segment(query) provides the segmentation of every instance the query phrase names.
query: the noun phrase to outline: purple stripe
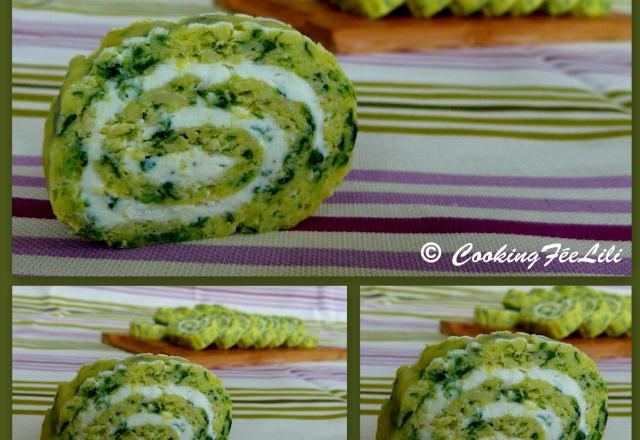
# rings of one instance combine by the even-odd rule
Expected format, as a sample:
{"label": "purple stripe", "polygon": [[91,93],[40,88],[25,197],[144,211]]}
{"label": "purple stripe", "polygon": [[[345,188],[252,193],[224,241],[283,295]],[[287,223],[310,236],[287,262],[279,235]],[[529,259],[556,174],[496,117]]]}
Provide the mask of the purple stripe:
{"label": "purple stripe", "polygon": [[[531,176],[501,176],[462,174],[455,174],[369,169],[352,169],[346,179],[352,181],[366,181],[411,184],[442,185],[520,187],[551,188],[573,188],[577,189],[600,188],[631,188],[631,175],[579,177],[553,177]],[[41,166],[40,158],[33,156],[13,156],[13,165],[30,166]],[[25,177],[36,178],[31,176],[13,175],[15,185],[24,186],[44,186],[44,177],[41,182],[35,181],[29,184],[21,179]]]}
{"label": "purple stripe", "polygon": [[41,156],[21,155],[12,155],[12,164],[18,166],[42,166]]}
{"label": "purple stripe", "polygon": [[[581,240],[631,241],[631,225],[569,224],[465,218],[429,217],[406,218],[358,217],[325,217],[315,216],[307,219],[291,230],[294,231],[333,232],[414,234],[456,234],[467,233],[506,234],[564,238]],[[44,200],[13,198],[13,217],[55,219],[49,202]],[[108,252],[108,250],[93,246],[84,250],[89,253],[98,252]],[[268,260],[273,248],[266,247],[264,257]],[[167,249],[164,247],[153,247],[153,249]],[[152,253],[162,254],[161,250]],[[174,245],[180,248],[185,245]],[[180,255],[185,251],[177,251]],[[239,264],[253,264],[244,262]]]}
{"label": "purple stripe", "polygon": [[520,210],[546,212],[574,212],[597,213],[631,213],[631,202],[623,200],[553,199],[523,198],[483,196],[440,195],[432,194],[398,193],[388,192],[357,192],[344,191],[335,193],[326,203],[347,204],[383,204],[390,205],[403,204],[444,206]]}
{"label": "purple stripe", "polygon": [[[383,204],[390,205],[403,204],[482,208],[487,209],[503,209],[548,212],[620,213],[631,213],[631,202],[624,200],[563,199],[548,199],[484,196],[447,195],[385,192],[384,192],[338,191],[324,203],[333,204]],[[44,178],[29,176],[13,176],[13,185],[41,187],[44,183]],[[45,200],[34,203],[36,199],[28,199],[33,206],[41,202],[49,203]]]}
{"label": "purple stripe", "polygon": [[377,170],[354,169],[347,175],[347,180],[356,181],[366,181],[411,184],[444,185],[520,187],[551,188],[631,188],[631,175],[611,176],[576,177],[543,177],[521,176],[499,176],[454,174]]}
{"label": "purple stripe", "polygon": [[[419,255],[417,243],[415,252],[383,251],[368,251],[344,249],[302,248],[293,248],[262,246],[217,246],[188,243],[145,247],[127,250],[109,249],[81,240],[72,239],[31,237],[12,237],[14,255],[24,255],[130,261],[169,261],[216,264],[247,265],[258,265],[264,267],[286,266],[291,267],[342,267],[376,269],[402,270],[468,273],[547,273],[551,272],[611,275],[629,275],[631,271],[631,259],[625,258],[621,263],[605,265],[579,264],[565,265],[555,262],[544,268],[541,264],[534,266],[532,271],[527,272],[524,266],[517,264],[484,264],[470,263],[461,267],[455,267],[451,262],[452,254],[445,254],[436,264],[426,264]],[[580,225],[563,225],[570,229]]]}
{"label": "purple stripe", "polygon": [[16,186],[39,187],[43,187],[47,184],[44,177],[33,176],[17,175],[12,175],[12,184]]}

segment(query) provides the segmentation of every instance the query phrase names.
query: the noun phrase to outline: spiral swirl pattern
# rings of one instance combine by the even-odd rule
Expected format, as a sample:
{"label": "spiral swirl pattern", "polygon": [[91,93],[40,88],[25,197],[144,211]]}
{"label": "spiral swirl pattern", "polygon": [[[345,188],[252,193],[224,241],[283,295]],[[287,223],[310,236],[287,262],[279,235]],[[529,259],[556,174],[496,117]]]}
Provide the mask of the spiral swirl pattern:
{"label": "spiral swirl pattern", "polygon": [[346,173],[356,138],[354,89],[330,53],[289,27],[274,21],[214,14],[185,19],[177,23],[142,22],[106,35],[101,48],[87,58],[79,57],[72,61],[63,88],[50,113],[44,156],[50,196],[57,216],[78,234],[121,247],[228,235],[236,231],[249,233],[289,228],[308,216],[332,191]]}
{"label": "spiral swirl pattern", "polygon": [[52,408],[46,415],[40,440],[84,440],[135,439],[224,440],[228,438],[231,425],[231,401],[219,379],[204,368],[179,358],[160,355],[138,355],[121,361],[113,360],[103,360],[83,367],[72,381],[60,385]]}
{"label": "spiral swirl pattern", "polygon": [[378,421],[377,440],[422,439],[514,439],[533,438],[542,440],[579,439],[602,439],[607,418],[607,393],[606,386],[592,361],[572,346],[542,337],[519,333],[494,333],[474,338],[454,337],[425,349],[420,358],[413,366],[403,366],[398,371],[390,398],[384,402]]}

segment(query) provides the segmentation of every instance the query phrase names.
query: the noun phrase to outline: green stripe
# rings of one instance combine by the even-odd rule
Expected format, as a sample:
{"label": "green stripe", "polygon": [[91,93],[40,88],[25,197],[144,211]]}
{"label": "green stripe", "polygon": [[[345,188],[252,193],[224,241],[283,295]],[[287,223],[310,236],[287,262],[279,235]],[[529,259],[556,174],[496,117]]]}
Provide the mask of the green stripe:
{"label": "green stripe", "polygon": [[64,79],[65,75],[51,74],[36,73],[22,72],[12,72],[12,79],[31,79],[43,81],[56,81],[61,85]]}
{"label": "green stripe", "polygon": [[67,65],[40,64],[32,63],[26,63],[12,62],[12,68],[32,69],[49,70],[57,70],[66,71],[68,67]]}
{"label": "green stripe", "polygon": [[515,100],[538,101],[584,102],[606,102],[603,97],[593,96],[574,96],[552,95],[546,95],[542,94],[534,95],[516,94],[518,95],[504,94],[458,93],[409,93],[378,91],[374,92],[368,91],[357,91],[357,97],[385,97],[402,98],[430,100],[437,99],[466,100]]}
{"label": "green stripe", "polygon": [[407,109],[430,110],[480,111],[479,112],[495,111],[506,112],[518,111],[563,112],[606,112],[628,114],[625,110],[619,107],[615,107],[613,104],[609,106],[590,106],[546,105],[526,105],[522,104],[516,105],[498,104],[476,105],[427,104],[400,103],[376,101],[358,101],[359,107],[371,107],[394,108]]}
{"label": "green stripe", "polygon": [[584,89],[572,87],[548,86],[538,86],[534,85],[526,86],[511,86],[489,85],[456,85],[441,83],[398,82],[372,81],[354,81],[355,86],[386,88],[401,88],[424,89],[440,89],[447,88],[474,91],[478,90],[489,91],[513,91],[520,92],[525,91],[578,93],[580,94],[593,93],[588,89]]}
{"label": "green stripe", "polygon": [[474,117],[449,116],[431,115],[414,115],[386,113],[358,112],[358,119],[404,121],[435,122],[468,123],[505,125],[532,126],[584,126],[588,127],[593,126],[631,126],[631,119],[602,119],[548,118],[507,118],[503,119]]}
{"label": "green stripe", "polygon": [[439,136],[454,136],[493,137],[548,141],[567,141],[590,140],[605,139],[628,136],[631,136],[631,130],[616,130],[597,132],[561,133],[508,131],[456,128],[430,128],[359,125],[359,130],[363,132],[376,133],[386,133],[416,135]]}
{"label": "green stripe", "polygon": [[26,117],[45,118],[48,114],[48,110],[25,109],[12,108],[12,116],[17,117]]}

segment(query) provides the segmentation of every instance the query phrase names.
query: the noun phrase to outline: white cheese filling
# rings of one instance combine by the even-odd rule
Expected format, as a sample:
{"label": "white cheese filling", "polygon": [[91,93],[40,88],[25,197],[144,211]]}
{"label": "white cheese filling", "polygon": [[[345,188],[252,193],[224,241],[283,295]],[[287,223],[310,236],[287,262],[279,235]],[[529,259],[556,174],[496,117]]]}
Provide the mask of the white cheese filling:
{"label": "white cheese filling", "polygon": [[[586,411],[587,405],[582,391],[574,379],[559,371],[550,369],[543,369],[536,366],[526,369],[509,369],[497,368],[489,369],[483,366],[475,370],[463,379],[449,384],[447,390],[455,389],[458,395],[478,387],[487,380],[495,378],[500,379],[507,387],[519,384],[527,378],[546,382],[555,387],[562,393],[571,397],[576,401],[580,412],[579,429],[588,435],[588,430],[586,420]],[[429,410],[425,412],[423,423],[425,431],[423,438],[429,439],[432,431],[432,422],[449,404],[451,397],[446,395],[442,386],[438,385],[433,399],[424,402],[429,405]],[[554,424],[541,424],[548,440],[558,439],[559,435],[553,435],[557,432],[562,432],[563,426]],[[523,406],[514,403],[513,405],[504,405],[498,406],[492,409],[504,415],[513,415],[517,417],[521,410],[516,411],[516,407]],[[462,352],[462,350],[453,350],[457,352]]]}
{"label": "white cheese filling", "polygon": [[[208,423],[207,432],[211,437],[215,439],[215,435],[213,426],[214,414],[211,404],[205,395],[198,390],[188,387],[171,384],[166,385],[146,386],[139,386],[133,385],[120,387],[112,394],[108,396],[97,406],[94,401],[88,400],[87,402],[88,408],[80,412],[77,417],[78,439],[85,438],[83,431],[99,416],[102,411],[108,410],[111,406],[119,403],[134,395],[139,395],[143,396],[145,400],[150,400],[157,399],[164,395],[173,395],[181,397],[195,407],[203,410],[206,414],[208,418]],[[181,427],[178,432],[186,433],[186,427],[177,423],[175,419],[167,421],[165,415],[158,425],[170,424],[175,427]],[[146,420],[150,422],[157,421],[159,419],[151,418],[147,418],[142,412],[141,415],[132,416],[134,422],[141,424]],[[185,435],[185,439],[192,438]]]}
{"label": "white cheese filling", "polygon": [[[190,223],[202,217],[215,216],[234,210],[251,201],[256,189],[267,184],[272,176],[281,170],[291,140],[271,117],[260,119],[243,114],[243,109],[237,108],[232,111],[206,107],[201,100],[193,106],[183,108],[170,116],[173,128],[197,127],[208,124],[218,127],[241,127],[257,140],[264,152],[264,159],[262,167],[250,184],[235,194],[222,200],[190,205],[148,205],[134,199],[120,200],[110,207],[110,198],[105,192],[105,185],[92,163],[100,160],[105,137],[100,132],[101,128],[120,113],[133,98],[119,96],[114,81],[106,81],[105,98],[91,106],[95,118],[92,135],[84,141],[89,164],[84,168],[80,184],[82,193],[87,204],[86,213],[98,227],[112,227],[135,221],[164,221],[177,218],[183,223]],[[265,82],[288,98],[305,104],[311,113],[315,126],[313,146],[326,157],[328,153],[325,148],[323,131],[324,115],[317,95],[310,84],[295,74],[279,67],[255,64],[245,61],[235,65],[191,63],[178,64],[174,59],[156,65],[150,73],[137,79],[143,92],[162,87],[175,78],[189,74],[195,76],[206,85],[214,85],[228,81],[234,75],[243,78],[254,78]],[[194,148],[192,152],[176,153],[154,158],[155,165],[144,174],[153,182],[159,184],[175,179],[182,184],[208,184],[223,176],[225,171],[234,165],[234,160],[219,154],[209,155],[201,149]],[[124,166],[132,172],[138,172],[139,164],[125,154]]]}

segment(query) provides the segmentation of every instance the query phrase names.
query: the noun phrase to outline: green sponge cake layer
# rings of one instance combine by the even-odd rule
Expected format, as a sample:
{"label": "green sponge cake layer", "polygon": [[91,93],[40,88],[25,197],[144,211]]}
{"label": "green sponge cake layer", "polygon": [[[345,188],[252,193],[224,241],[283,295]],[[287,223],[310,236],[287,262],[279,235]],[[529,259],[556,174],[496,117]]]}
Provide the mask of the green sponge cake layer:
{"label": "green sponge cake layer", "polygon": [[417,362],[411,366],[403,366],[398,369],[390,398],[384,402],[379,418],[376,438],[380,440],[451,439],[487,439],[602,440],[608,414],[606,385],[596,368],[594,362],[573,346],[540,336],[518,333],[497,332],[475,338],[453,337],[426,348]]}
{"label": "green sponge cake layer", "polygon": [[78,235],[118,247],[226,236],[236,232],[249,233],[289,229],[311,214],[342,180],[349,168],[356,135],[356,101],[354,89],[331,53],[288,26],[276,21],[239,15],[211,14],[186,18],[178,22],[144,21],[108,33],[99,49],[87,57],[81,56],[72,59],[62,88],[51,109],[46,125],[43,158],[48,190],[55,215]]}
{"label": "green sponge cake layer", "polygon": [[228,438],[231,425],[231,401],[220,380],[206,369],[180,358],[160,355],[139,355],[122,360],[104,360],[82,367],[74,379],[59,386],[52,408],[47,412],[42,429],[41,440],[59,439],[64,440],[152,439],[163,440],[224,440]]}
{"label": "green sponge cake layer", "polygon": [[332,0],[330,1],[341,9],[369,18],[374,18],[372,19],[383,17],[387,15],[407,1],[405,0]]}

